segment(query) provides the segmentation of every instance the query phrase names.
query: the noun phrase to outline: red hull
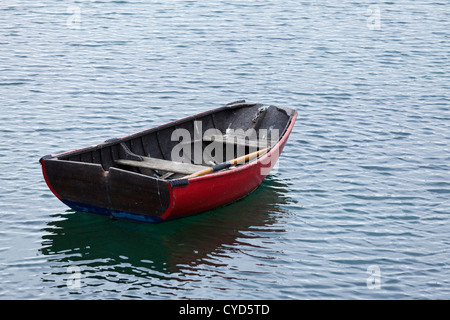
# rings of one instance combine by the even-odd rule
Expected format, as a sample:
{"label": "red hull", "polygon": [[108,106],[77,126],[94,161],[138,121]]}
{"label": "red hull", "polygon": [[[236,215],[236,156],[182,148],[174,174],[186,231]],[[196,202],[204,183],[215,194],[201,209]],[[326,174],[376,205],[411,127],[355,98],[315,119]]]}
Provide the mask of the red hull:
{"label": "red hull", "polygon": [[168,210],[160,217],[164,220],[181,217],[187,215],[203,212],[225,205],[245,197],[259,186],[266,176],[276,163],[288,139],[296,120],[295,115],[283,137],[271,150],[256,161],[252,162],[232,170],[219,172],[199,177],[191,178],[188,185],[175,187],[170,189],[170,204]]}

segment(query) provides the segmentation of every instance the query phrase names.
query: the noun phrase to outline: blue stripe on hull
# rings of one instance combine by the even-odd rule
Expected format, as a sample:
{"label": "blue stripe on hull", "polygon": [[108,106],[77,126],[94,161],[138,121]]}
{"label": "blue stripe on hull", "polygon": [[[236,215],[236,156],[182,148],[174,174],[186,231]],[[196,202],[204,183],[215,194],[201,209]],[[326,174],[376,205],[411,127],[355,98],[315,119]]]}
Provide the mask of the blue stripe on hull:
{"label": "blue stripe on hull", "polygon": [[76,202],[64,199],[60,199],[62,202],[74,210],[82,212],[92,213],[94,214],[121,219],[155,224],[165,221],[159,217],[143,215],[114,210],[109,209],[95,206]]}

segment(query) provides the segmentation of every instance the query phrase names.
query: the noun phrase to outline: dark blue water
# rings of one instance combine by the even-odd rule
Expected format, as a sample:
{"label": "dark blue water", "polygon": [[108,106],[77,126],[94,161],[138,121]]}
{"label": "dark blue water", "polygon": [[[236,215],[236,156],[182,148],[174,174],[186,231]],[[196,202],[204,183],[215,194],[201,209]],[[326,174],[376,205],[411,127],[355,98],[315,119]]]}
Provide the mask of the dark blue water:
{"label": "dark blue water", "polygon": [[[0,299],[194,299],[449,299],[450,291],[450,7],[447,1],[392,1],[388,2],[344,1],[137,1],[30,1],[7,0],[0,3]],[[276,169],[253,194],[235,204],[200,215],[159,225],[126,222],[70,211],[51,194],[44,182],[38,160],[42,156],[96,144],[110,138],[121,136],[241,99],[295,108],[300,115]]]}

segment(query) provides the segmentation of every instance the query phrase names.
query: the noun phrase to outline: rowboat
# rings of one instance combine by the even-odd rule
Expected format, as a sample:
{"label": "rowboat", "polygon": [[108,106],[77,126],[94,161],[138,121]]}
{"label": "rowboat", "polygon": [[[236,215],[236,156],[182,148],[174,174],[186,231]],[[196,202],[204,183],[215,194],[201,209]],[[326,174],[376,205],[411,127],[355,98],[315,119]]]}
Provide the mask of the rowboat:
{"label": "rowboat", "polygon": [[217,108],[120,138],[109,139],[99,144],[81,149],[43,157],[39,159],[45,181],[55,196],[65,204],[74,210],[102,215],[117,219],[124,219],[152,223],[157,223],[204,212],[233,202],[244,197],[257,188],[275,165],[288,139],[297,118],[297,111],[288,108],[273,106],[264,107],[261,103],[252,103],[242,100]]}

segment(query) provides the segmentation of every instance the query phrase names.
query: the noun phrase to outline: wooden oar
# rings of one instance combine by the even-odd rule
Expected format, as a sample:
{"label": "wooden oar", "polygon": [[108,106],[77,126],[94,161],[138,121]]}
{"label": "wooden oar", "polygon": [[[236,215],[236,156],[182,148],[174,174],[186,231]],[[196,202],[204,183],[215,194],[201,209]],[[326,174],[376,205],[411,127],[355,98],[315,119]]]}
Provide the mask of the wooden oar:
{"label": "wooden oar", "polygon": [[268,151],[271,147],[267,147],[269,148],[262,149],[252,153],[224,162],[213,166],[213,167],[199,171],[195,173],[183,177],[180,179],[187,179],[219,171],[228,168],[232,166],[243,162],[248,161],[261,155]]}

